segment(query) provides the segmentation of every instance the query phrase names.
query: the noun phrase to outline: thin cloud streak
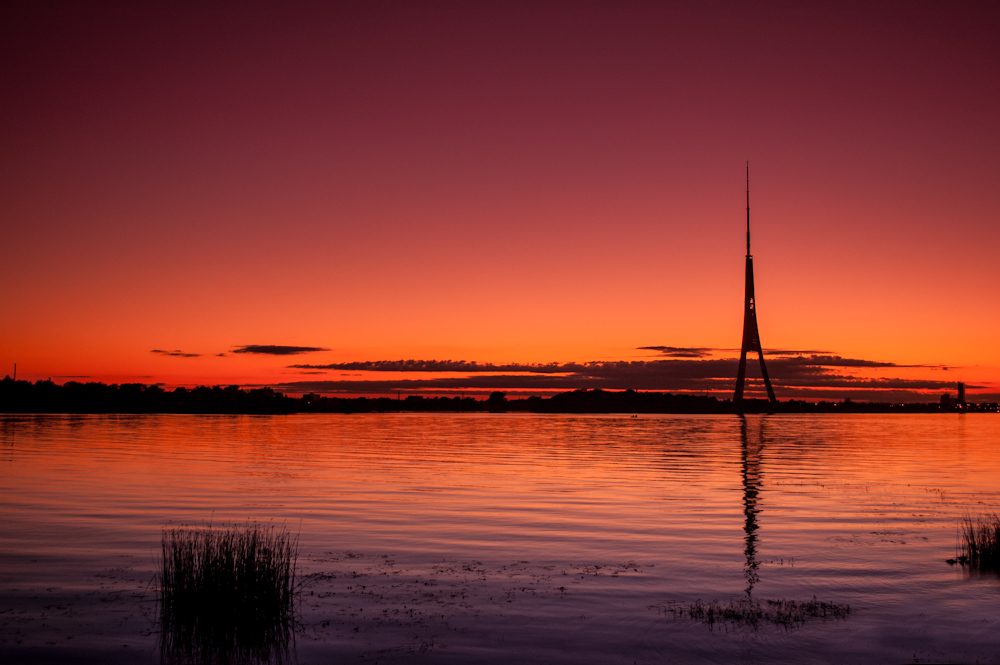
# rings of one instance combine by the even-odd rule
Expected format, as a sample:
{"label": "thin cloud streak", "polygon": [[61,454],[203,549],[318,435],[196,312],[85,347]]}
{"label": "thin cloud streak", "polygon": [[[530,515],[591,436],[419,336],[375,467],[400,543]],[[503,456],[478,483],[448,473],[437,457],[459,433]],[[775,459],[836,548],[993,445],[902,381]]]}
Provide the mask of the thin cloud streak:
{"label": "thin cloud streak", "polygon": [[284,356],[325,351],[329,348],[304,346],[268,345],[255,345],[245,345],[235,348],[231,353],[238,354],[254,354]]}
{"label": "thin cloud streak", "polygon": [[[713,355],[737,353],[741,350],[736,348],[700,347],[679,347],[659,345],[637,347],[638,350],[656,351],[668,357],[691,358],[709,357]],[[774,356],[835,356],[831,351],[815,350],[773,349],[767,349],[765,355],[769,357]]]}
{"label": "thin cloud streak", "polygon": [[335,363],[319,365],[311,364],[296,364],[288,367],[299,369],[385,372],[443,372],[486,373],[507,372],[554,373],[577,372],[584,366],[576,363],[562,364],[557,363],[541,364],[505,364],[479,363],[475,361],[427,360],[408,359],[406,360],[387,360]]}
{"label": "thin cloud streak", "polygon": [[200,357],[202,354],[184,352],[179,350],[175,350],[171,351],[158,349],[154,349],[150,352],[157,354],[174,357],[193,358]]}
{"label": "thin cloud streak", "polygon": [[644,346],[637,349],[644,350],[656,351],[668,357],[679,358],[702,358],[707,357],[719,351],[732,351],[732,349],[719,349],[703,347],[684,347],[662,346]]}

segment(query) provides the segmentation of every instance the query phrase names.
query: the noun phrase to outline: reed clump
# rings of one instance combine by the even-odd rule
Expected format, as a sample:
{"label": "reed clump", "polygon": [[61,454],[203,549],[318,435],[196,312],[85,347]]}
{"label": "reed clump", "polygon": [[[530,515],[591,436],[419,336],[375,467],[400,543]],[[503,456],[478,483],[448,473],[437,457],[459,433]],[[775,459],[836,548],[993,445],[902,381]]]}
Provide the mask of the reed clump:
{"label": "reed clump", "polygon": [[162,534],[162,565],[159,578],[159,593],[161,624],[161,648],[170,658],[202,663],[241,663],[282,661],[293,632],[295,583],[298,541],[286,528],[249,522],[244,525],[164,528]]}
{"label": "reed clump", "polygon": [[703,623],[711,627],[717,624],[741,625],[757,628],[764,624],[793,628],[813,619],[826,620],[838,620],[846,618],[850,612],[850,606],[820,601],[814,597],[808,601],[773,600],[757,601],[750,599],[731,600],[725,604],[717,601],[707,602],[697,601],[687,604],[672,603],[658,608],[665,614],[677,619],[689,619]]}
{"label": "reed clump", "polygon": [[1000,571],[1000,517],[995,512],[976,516],[967,515],[963,520],[960,529],[961,552],[958,561],[971,567],[986,570]]}

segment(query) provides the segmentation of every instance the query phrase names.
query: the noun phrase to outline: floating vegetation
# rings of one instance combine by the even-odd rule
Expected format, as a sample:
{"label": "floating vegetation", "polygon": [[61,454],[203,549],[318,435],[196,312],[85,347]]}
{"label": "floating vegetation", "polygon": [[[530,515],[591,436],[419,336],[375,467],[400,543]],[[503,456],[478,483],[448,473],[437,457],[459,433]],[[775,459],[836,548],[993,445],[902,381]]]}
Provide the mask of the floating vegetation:
{"label": "floating vegetation", "polygon": [[159,604],[161,624],[161,649],[167,661],[218,664],[280,662],[286,659],[293,628],[293,602],[298,546],[297,539],[283,527],[248,523],[235,526],[165,528],[162,533],[162,566],[159,578]]}
{"label": "floating vegetation", "polygon": [[952,564],[956,563],[969,566],[974,569],[1000,571],[1000,517],[995,512],[974,517],[969,514],[964,518],[959,528],[960,552],[957,559],[949,559],[948,563]]}
{"label": "floating vegetation", "polygon": [[797,627],[810,620],[837,620],[846,618],[850,612],[850,606],[818,601],[815,596],[811,601],[802,602],[782,600],[766,600],[762,602],[749,599],[732,600],[724,604],[716,601],[706,602],[699,600],[689,604],[672,603],[654,607],[664,614],[676,619],[689,619],[703,623],[711,627],[720,624],[757,628],[766,624],[792,628]]}

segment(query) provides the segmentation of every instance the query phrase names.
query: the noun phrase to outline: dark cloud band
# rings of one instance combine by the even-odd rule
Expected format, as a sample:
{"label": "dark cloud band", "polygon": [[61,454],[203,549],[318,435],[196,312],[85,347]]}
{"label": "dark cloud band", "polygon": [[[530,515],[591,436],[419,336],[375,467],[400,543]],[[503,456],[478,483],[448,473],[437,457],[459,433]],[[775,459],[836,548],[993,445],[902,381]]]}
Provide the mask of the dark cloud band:
{"label": "dark cloud band", "polygon": [[[585,389],[666,391],[710,393],[726,393],[733,389],[738,360],[733,358],[721,359],[670,358],[657,360],[535,364],[498,364],[445,360],[388,360],[336,363],[321,365],[293,365],[289,367],[311,372],[337,370],[345,371],[423,373],[433,375],[412,379],[350,379],[302,382],[311,391],[379,394],[417,390],[481,390],[562,391]],[[845,395],[850,391],[907,394],[911,397],[921,391],[941,391],[953,387],[953,382],[919,379],[875,378],[844,373],[847,369],[879,369],[909,367],[893,363],[815,354],[808,356],[776,356],[768,360],[769,371],[783,398],[814,394],[809,391],[830,390]],[[750,364],[751,387],[757,381],[756,364]],[[444,373],[461,374],[466,376],[432,376]]]}

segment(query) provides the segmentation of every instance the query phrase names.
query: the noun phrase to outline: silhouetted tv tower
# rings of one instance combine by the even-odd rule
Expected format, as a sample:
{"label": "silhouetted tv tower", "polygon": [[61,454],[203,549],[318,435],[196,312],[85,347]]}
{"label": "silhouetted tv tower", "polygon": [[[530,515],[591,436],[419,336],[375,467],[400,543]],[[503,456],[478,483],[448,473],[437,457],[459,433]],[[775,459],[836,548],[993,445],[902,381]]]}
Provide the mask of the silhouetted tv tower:
{"label": "silhouetted tv tower", "polygon": [[777,402],[767,372],[761,345],[756,316],[754,289],[752,256],[750,250],[750,219],[749,196],[749,167],[747,162],[747,229],[746,238],[747,242],[745,292],[745,312],[741,353],[734,397],[734,406],[741,410],[743,398],[746,369],[746,357],[748,352],[756,351],[759,356],[761,371],[768,395],[769,402],[773,404]]}

